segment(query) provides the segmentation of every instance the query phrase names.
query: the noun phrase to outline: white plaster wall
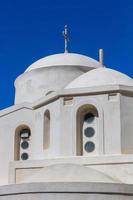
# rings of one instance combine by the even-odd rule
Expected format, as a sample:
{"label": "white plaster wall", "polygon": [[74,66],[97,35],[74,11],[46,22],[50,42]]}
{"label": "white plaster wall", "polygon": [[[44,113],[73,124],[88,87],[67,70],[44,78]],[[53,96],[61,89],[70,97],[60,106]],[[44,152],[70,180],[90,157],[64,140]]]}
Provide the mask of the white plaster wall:
{"label": "white plaster wall", "polygon": [[50,159],[36,160],[24,162],[12,162],[10,165],[10,173],[9,182],[10,184],[19,183],[42,182],[91,182],[120,183],[133,184],[133,155],[116,155],[110,156],[103,155],[99,156],[83,156],[63,157],[54,159]]}
{"label": "white plaster wall", "polygon": [[[82,96],[78,95],[66,95],[65,97],[61,97],[51,101],[38,108],[23,108],[16,109],[17,105],[13,107],[12,111],[7,110],[6,114],[0,115],[0,138],[1,136],[0,145],[0,163],[2,163],[0,166],[0,184],[7,184],[8,176],[8,170],[9,162],[14,161],[14,137],[16,128],[20,125],[28,125],[31,129],[31,147],[30,160],[36,160],[50,158],[54,158],[68,156],[76,156],[76,115],[78,108],[84,105],[90,104],[96,107],[98,111],[99,115],[99,120],[98,129],[99,131],[97,139],[95,141],[97,148],[96,154],[92,154],[92,156],[98,155],[121,154],[121,130],[120,109],[120,98],[119,93],[112,94],[108,95],[107,93],[103,94],[99,94],[95,93],[95,94],[86,95],[82,94]],[[47,109],[50,111],[50,147],[44,151],[43,146],[44,120],[44,114]],[[133,106],[130,100],[131,105],[129,115],[133,116],[131,108]],[[129,124],[132,131],[133,129],[130,119]],[[124,140],[128,139],[125,136]],[[89,153],[88,156],[91,156]],[[129,138],[130,140],[133,138]]]}
{"label": "white plaster wall", "polygon": [[[35,131],[36,133],[34,139],[34,159],[41,159],[51,157],[55,157],[63,154],[62,150],[60,149],[61,137],[61,133],[60,129],[62,122],[61,124],[60,111],[61,113],[60,107],[61,103],[60,99],[50,103],[49,104],[39,108],[33,112],[35,112]],[[44,120],[44,114],[46,110],[49,110],[50,114],[50,144],[49,148],[44,150],[43,147],[43,143],[45,139],[43,135],[44,135],[44,125],[45,127]]]}
{"label": "white plaster wall", "polygon": [[132,154],[133,152],[133,96],[129,94],[127,95],[129,96],[125,95],[121,95],[121,108],[120,106],[121,112],[121,137],[122,149],[122,153],[125,154]]}
{"label": "white plaster wall", "polygon": [[[8,179],[9,163],[14,160],[14,143],[15,131],[18,126],[23,125],[28,125],[31,129],[32,135],[34,135],[34,125],[33,121],[34,117],[34,113],[31,110],[23,109],[15,112],[13,112],[4,116],[1,116],[0,119],[0,159],[0,185],[8,184]],[[31,147],[30,160],[31,159],[33,158],[32,155],[32,149]],[[33,147],[32,142],[32,136],[31,138],[31,146],[32,148]]]}
{"label": "white plaster wall", "polygon": [[117,97],[114,101],[109,101],[108,96],[108,94],[102,94],[98,95],[93,95],[74,97],[73,100],[73,104],[64,106],[62,102],[61,117],[61,142],[62,140],[61,147],[63,153],[64,151],[64,155],[76,155],[76,114],[79,107],[86,104],[90,104],[94,105],[97,109],[99,113],[99,122],[98,127],[99,131],[99,135],[97,139],[96,143],[98,146],[98,154],[120,154],[121,152],[121,140],[120,136],[121,134],[120,113],[120,108],[119,93]]}
{"label": "white plaster wall", "polygon": [[26,72],[17,78],[15,82],[16,93],[15,96],[15,104],[17,104],[25,102],[33,102],[39,99],[40,98],[45,96],[48,92],[53,91],[57,91],[63,88],[74,79],[87,71],[91,70],[89,69],[91,68],[76,66],[57,66],[55,67],[46,67],[33,70]]}
{"label": "white plaster wall", "polygon": [[[55,157],[63,155],[63,153],[60,147],[61,140],[59,139],[61,138],[60,133],[61,135],[60,128],[61,124],[60,115],[60,100],[58,100],[54,102],[40,108],[34,110],[26,108],[19,109],[17,110],[15,105],[13,108],[11,112],[7,110],[6,114],[0,115],[0,139],[1,137],[0,144],[0,185],[8,184],[8,177],[9,163],[14,160],[14,149],[15,131],[17,127],[24,125],[28,126],[31,130],[30,145],[29,160],[34,160],[45,159],[49,157]],[[44,151],[43,147],[44,119],[44,114],[47,109],[50,111],[50,146],[49,148],[45,150]],[[23,161],[21,162],[25,162],[27,161]]]}
{"label": "white plaster wall", "polygon": [[[120,112],[120,97],[119,93],[113,93],[113,92],[109,94],[106,94],[104,100],[103,98],[103,102],[101,98],[101,101],[104,112],[104,153],[107,154],[121,154],[121,129]],[[113,95],[113,99],[112,97]]]}

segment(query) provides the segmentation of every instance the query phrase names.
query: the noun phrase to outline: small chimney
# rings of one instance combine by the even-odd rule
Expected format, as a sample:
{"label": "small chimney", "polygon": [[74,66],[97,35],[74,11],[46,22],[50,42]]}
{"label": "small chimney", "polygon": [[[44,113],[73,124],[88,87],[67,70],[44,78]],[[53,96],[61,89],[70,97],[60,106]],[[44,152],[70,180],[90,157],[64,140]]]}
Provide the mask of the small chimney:
{"label": "small chimney", "polygon": [[103,66],[104,62],[104,54],[103,49],[99,49],[99,61]]}

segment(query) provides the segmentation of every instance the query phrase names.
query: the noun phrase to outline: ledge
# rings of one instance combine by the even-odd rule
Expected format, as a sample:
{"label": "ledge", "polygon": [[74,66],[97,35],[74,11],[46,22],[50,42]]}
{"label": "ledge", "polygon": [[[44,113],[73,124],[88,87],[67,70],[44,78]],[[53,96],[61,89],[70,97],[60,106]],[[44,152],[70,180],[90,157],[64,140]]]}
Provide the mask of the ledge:
{"label": "ledge", "polygon": [[60,183],[54,182],[56,183],[31,183],[21,184],[17,184],[2,186],[0,188],[0,196],[23,194],[27,194],[32,193],[32,194],[39,193],[84,193],[103,194],[107,194],[118,195],[120,194],[133,196],[133,185],[124,184],[108,183],[101,183],[77,182],[79,183],[75,182],[68,183],[70,182],[64,183],[65,182]]}

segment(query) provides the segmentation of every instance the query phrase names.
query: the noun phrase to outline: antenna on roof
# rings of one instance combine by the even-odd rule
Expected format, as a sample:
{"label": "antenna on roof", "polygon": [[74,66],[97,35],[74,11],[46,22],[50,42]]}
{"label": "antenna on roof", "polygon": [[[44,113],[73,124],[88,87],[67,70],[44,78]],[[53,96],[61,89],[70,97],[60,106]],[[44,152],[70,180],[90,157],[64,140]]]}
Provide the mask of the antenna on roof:
{"label": "antenna on roof", "polygon": [[64,53],[68,53],[68,44],[69,40],[68,29],[67,25],[65,25],[64,30],[62,33],[64,37]]}
{"label": "antenna on roof", "polygon": [[103,49],[99,49],[99,61],[103,66],[104,62],[104,54]]}

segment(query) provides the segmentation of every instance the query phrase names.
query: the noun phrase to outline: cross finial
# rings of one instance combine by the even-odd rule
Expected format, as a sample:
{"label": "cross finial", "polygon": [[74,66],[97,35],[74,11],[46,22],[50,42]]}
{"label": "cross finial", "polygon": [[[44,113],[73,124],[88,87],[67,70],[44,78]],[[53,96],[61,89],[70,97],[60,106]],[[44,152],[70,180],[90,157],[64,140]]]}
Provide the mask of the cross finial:
{"label": "cross finial", "polygon": [[68,29],[67,25],[65,25],[63,33],[64,39],[64,46],[65,44],[64,51],[66,53],[68,53],[68,42],[69,40]]}

